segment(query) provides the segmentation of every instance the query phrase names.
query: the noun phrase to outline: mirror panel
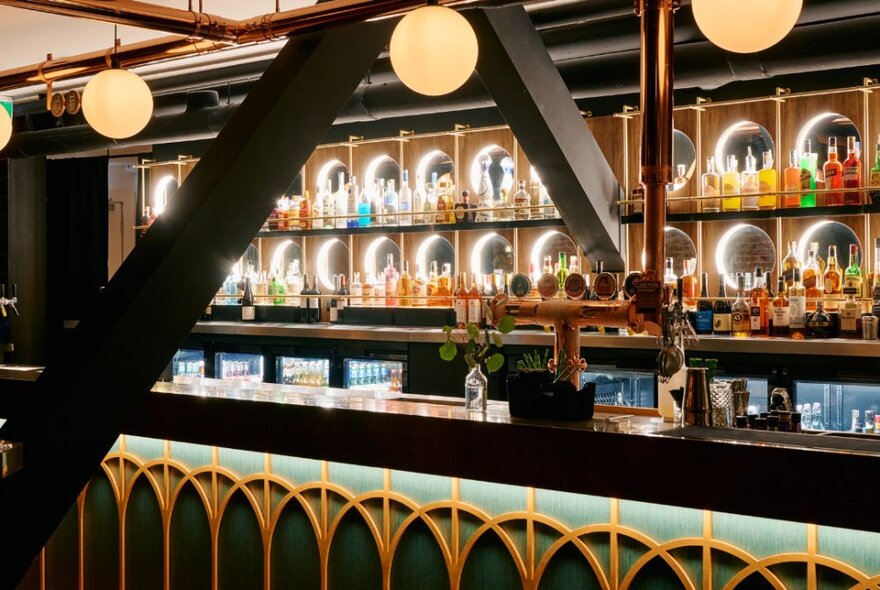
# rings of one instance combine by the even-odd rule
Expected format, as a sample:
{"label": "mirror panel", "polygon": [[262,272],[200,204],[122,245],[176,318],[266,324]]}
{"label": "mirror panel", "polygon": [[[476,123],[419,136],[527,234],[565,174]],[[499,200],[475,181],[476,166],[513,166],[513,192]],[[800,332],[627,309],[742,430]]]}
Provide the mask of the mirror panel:
{"label": "mirror panel", "polygon": [[673,173],[675,178],[674,182],[668,185],[668,191],[674,192],[682,189],[689,181],[693,176],[696,169],[696,149],[692,140],[683,132],[677,129],[673,129]]}
{"label": "mirror panel", "polygon": [[402,269],[400,247],[392,240],[385,236],[381,236],[372,240],[367,247],[364,255],[363,266],[364,272],[369,276],[373,277],[378,273],[382,273],[387,266],[387,259],[390,254],[393,258],[393,266],[399,273]]}
{"label": "mirror panel", "polygon": [[302,273],[303,267],[303,254],[302,249],[299,244],[290,239],[286,239],[277,245],[272,255],[270,266],[270,271],[277,275],[284,276],[290,270],[292,265],[296,262],[299,268],[300,273]]}
{"label": "mirror panel", "polygon": [[450,186],[455,186],[455,166],[451,157],[443,151],[437,150],[432,150],[423,157],[418,165],[416,183],[424,190],[425,183],[432,182],[432,178],[436,175],[436,183],[443,182]]}
{"label": "mirror panel", "polygon": [[762,165],[762,156],[764,151],[773,151],[774,159],[778,158],[771,134],[760,124],[750,121],[740,121],[727,128],[722,134],[718,141],[715,151],[716,166],[720,174],[727,170],[727,156],[732,155],[736,157],[739,171],[744,169],[749,147],[756,160],[758,170]]}
{"label": "mirror panel", "polygon": [[497,203],[505,199],[507,195],[516,192],[514,163],[513,159],[507,150],[494,144],[480,150],[471,164],[470,171],[470,184],[479,201],[484,203],[489,200],[483,194],[491,194],[493,203]]}
{"label": "mirror panel", "polygon": [[[569,263],[569,269],[572,269],[571,262],[572,258],[578,255],[578,251],[577,247],[573,241],[568,235],[556,230],[551,230],[543,233],[536,239],[531,249],[530,254],[529,263],[533,267],[530,271],[530,276],[538,275],[542,272],[544,258],[549,255],[553,263],[558,262],[559,252],[565,252]],[[584,272],[585,268],[583,264],[579,268],[580,272]]]}
{"label": "mirror panel", "polygon": [[755,226],[747,224],[737,224],[722,235],[715,252],[716,269],[718,273],[726,275],[725,280],[728,288],[736,289],[735,273],[753,273],[756,267],[761,267],[764,272],[773,272],[776,267],[776,249],[772,240],[766,232]]}
{"label": "mirror panel", "polygon": [[470,257],[471,273],[485,275],[501,270],[504,274],[514,272],[514,262],[513,249],[509,241],[496,233],[492,232],[483,235],[475,242]]}
{"label": "mirror panel", "polygon": [[387,155],[382,155],[373,159],[366,168],[364,180],[364,186],[371,187],[380,180],[387,184],[391,179],[399,187],[401,179],[401,170],[400,166],[396,160]]}
{"label": "mirror panel", "polygon": [[317,193],[326,188],[328,181],[330,182],[331,192],[335,194],[340,189],[339,178],[339,174],[343,175],[343,186],[349,182],[350,178],[350,172],[348,166],[339,160],[335,159],[327,162],[321,166],[318,173],[315,186]]}
{"label": "mirror panel", "polygon": [[849,246],[854,243],[858,246],[863,267],[865,254],[858,236],[854,230],[841,222],[829,220],[824,220],[811,225],[804,233],[798,241],[798,255],[801,260],[806,260],[806,255],[814,242],[818,247],[816,254],[827,261],[829,246],[836,245],[838,262],[843,271],[848,265]]}
{"label": "mirror panel", "polygon": [[319,248],[316,261],[318,279],[322,290],[328,292],[333,289],[334,285],[333,277],[338,274],[350,275],[349,262],[349,250],[347,245],[337,238],[331,238],[323,243]]}
{"label": "mirror panel", "polygon": [[429,272],[431,263],[436,261],[438,269],[442,270],[443,264],[449,264],[451,268],[453,275],[456,271],[455,260],[455,250],[453,245],[445,238],[437,234],[432,234],[422,241],[417,251],[416,258],[416,269],[411,268],[411,272],[420,272],[427,276]]}
{"label": "mirror panel", "polygon": [[799,152],[803,152],[805,148],[805,141],[810,140],[812,152],[817,154],[817,164],[820,171],[828,156],[828,150],[829,138],[835,137],[837,141],[839,159],[842,163],[846,158],[847,137],[854,136],[860,145],[861,138],[858,128],[849,118],[841,114],[827,112],[818,115],[809,120],[799,132],[796,145]]}
{"label": "mirror panel", "polygon": [[[667,226],[664,233],[665,239],[665,247],[666,257],[673,257],[673,269],[676,275],[680,277],[685,273],[685,262],[692,259],[696,259],[697,255],[695,244],[688,234],[681,229]],[[646,264],[646,255],[643,248],[641,260],[643,269]]]}
{"label": "mirror panel", "polygon": [[158,180],[155,187],[152,201],[149,205],[156,216],[161,215],[164,210],[179,188],[179,184],[176,176],[168,174],[162,177]]}

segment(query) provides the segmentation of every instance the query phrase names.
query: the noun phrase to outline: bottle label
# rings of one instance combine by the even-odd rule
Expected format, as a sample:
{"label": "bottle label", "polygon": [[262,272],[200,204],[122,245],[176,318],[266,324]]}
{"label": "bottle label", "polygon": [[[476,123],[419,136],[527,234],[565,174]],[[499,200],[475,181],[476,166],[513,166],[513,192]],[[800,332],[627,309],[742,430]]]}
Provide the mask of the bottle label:
{"label": "bottle label", "polygon": [[481,323],[482,315],[482,300],[478,298],[470,298],[467,303],[467,322],[479,325]]}
{"label": "bottle label", "polygon": [[255,306],[242,306],[241,311],[241,321],[251,321],[255,320]]}
{"label": "bottle label", "polygon": [[330,309],[329,318],[331,323],[337,323],[338,321],[338,308],[336,307],[332,307],[331,305]]}
{"label": "bottle label", "polygon": [[456,298],[454,305],[456,321],[458,327],[464,327],[468,322],[468,308],[469,300],[462,298]]}
{"label": "bottle label", "polygon": [[806,296],[790,296],[789,301],[789,326],[793,329],[803,329],[805,326]]}
{"label": "bottle label", "polygon": [[728,333],[731,331],[732,319],[731,314],[714,314],[713,319],[713,326],[714,332],[719,333]]}
{"label": "bottle label", "polygon": [[696,331],[702,333],[710,333],[713,329],[713,315],[712,311],[706,310],[696,311],[695,326]]}
{"label": "bottle label", "polygon": [[858,296],[861,290],[858,285],[851,283],[844,285],[842,291],[843,295],[849,295]]}
{"label": "bottle label", "polygon": [[773,307],[773,326],[777,328],[790,327],[790,307]]}
{"label": "bottle label", "polygon": [[824,287],[825,293],[829,294],[833,294],[835,291],[836,283],[833,278],[830,276],[824,280]]}
{"label": "bottle label", "polygon": [[750,309],[750,327],[752,331],[760,331],[762,327],[761,306],[751,306]]}
{"label": "bottle label", "polygon": [[829,166],[829,167],[825,169],[824,174],[825,174],[826,182],[830,178],[838,176],[838,170],[837,166]]}
{"label": "bottle label", "polygon": [[840,310],[840,331],[852,333],[856,332],[857,328],[857,322],[858,308],[854,306],[852,307],[842,307]]}
{"label": "bottle label", "polygon": [[812,185],[812,175],[809,169],[801,169],[800,182],[802,189],[808,189],[812,188],[811,183]]}
{"label": "bottle label", "polygon": [[736,311],[731,314],[732,331],[738,333],[747,332],[751,332],[750,318],[745,313]]}
{"label": "bottle label", "polygon": [[[858,164],[851,164],[844,167],[842,177],[844,183],[852,183],[855,185],[858,180],[860,180],[861,170]],[[858,188],[857,185],[852,188]]]}

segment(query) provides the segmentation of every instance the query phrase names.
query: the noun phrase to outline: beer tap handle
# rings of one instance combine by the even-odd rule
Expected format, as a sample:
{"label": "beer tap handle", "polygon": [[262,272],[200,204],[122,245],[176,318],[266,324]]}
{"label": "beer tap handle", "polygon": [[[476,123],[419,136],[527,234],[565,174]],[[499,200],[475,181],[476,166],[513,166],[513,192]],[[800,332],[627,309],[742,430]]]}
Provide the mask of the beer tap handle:
{"label": "beer tap handle", "polygon": [[17,283],[13,283],[11,291],[12,291],[12,295],[10,303],[13,311],[18,318],[20,315],[17,309]]}

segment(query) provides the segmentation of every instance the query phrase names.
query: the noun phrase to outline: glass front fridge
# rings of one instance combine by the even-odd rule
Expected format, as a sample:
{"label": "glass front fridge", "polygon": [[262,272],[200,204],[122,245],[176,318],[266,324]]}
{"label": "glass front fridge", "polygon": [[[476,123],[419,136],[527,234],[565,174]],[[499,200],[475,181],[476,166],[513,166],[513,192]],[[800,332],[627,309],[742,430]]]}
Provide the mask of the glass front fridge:
{"label": "glass front fridge", "polygon": [[880,426],[876,419],[880,413],[880,385],[867,383],[801,380],[794,382],[794,401],[795,409],[801,412],[802,428],[807,429],[852,432],[874,434],[880,434]]}
{"label": "glass front fridge", "polygon": [[589,365],[588,370],[581,373],[581,385],[582,389],[587,383],[596,383],[595,403],[599,405],[643,407],[656,407],[655,396],[655,381],[653,373],[644,371],[623,370],[617,367],[598,365]]}
{"label": "glass front fridge", "polygon": [[343,362],[343,385],[345,389],[371,391],[377,391],[385,393],[398,393],[404,391],[406,385],[405,362],[387,359],[365,359],[345,358]]}
{"label": "glass front fridge", "polygon": [[170,365],[171,378],[178,381],[183,380],[199,379],[205,376],[205,354],[204,350],[194,349],[180,349],[175,354]]}
{"label": "glass front fridge", "polygon": [[276,356],[275,361],[275,370],[276,382],[280,384],[320,387],[328,387],[330,380],[330,360],[325,358],[309,358],[294,356]]}
{"label": "glass front fridge", "polygon": [[224,380],[233,380],[253,382],[262,382],[264,373],[264,358],[261,354],[230,352],[217,352],[215,355],[215,377]]}

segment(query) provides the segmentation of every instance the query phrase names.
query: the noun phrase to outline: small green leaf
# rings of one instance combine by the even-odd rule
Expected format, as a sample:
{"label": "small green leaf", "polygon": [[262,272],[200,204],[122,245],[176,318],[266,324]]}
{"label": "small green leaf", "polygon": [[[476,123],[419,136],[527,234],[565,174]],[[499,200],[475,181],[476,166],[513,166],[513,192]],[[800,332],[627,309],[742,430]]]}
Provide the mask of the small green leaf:
{"label": "small green leaf", "polygon": [[493,373],[499,370],[504,364],[504,356],[499,353],[496,353],[489,357],[486,363],[486,366],[489,373]]}
{"label": "small green leaf", "polygon": [[444,333],[449,334],[451,334],[453,327],[446,325],[444,325],[442,329]]}
{"label": "small green leaf", "polygon": [[507,334],[513,331],[515,327],[515,317],[508,315],[506,315],[499,320],[497,328],[499,332],[503,334]]}
{"label": "small green leaf", "polygon": [[494,345],[499,348],[503,347],[503,339],[502,335],[498,333],[494,333],[492,336]]}
{"label": "small green leaf", "polygon": [[454,359],[457,355],[457,348],[452,340],[448,340],[440,347],[439,351],[441,359],[445,361],[450,361]]}
{"label": "small green leaf", "polygon": [[475,323],[468,323],[466,327],[467,335],[472,339],[478,338],[479,334],[479,326]]}
{"label": "small green leaf", "polygon": [[465,353],[469,354],[473,353],[476,348],[476,342],[472,337],[467,343],[465,346]]}

